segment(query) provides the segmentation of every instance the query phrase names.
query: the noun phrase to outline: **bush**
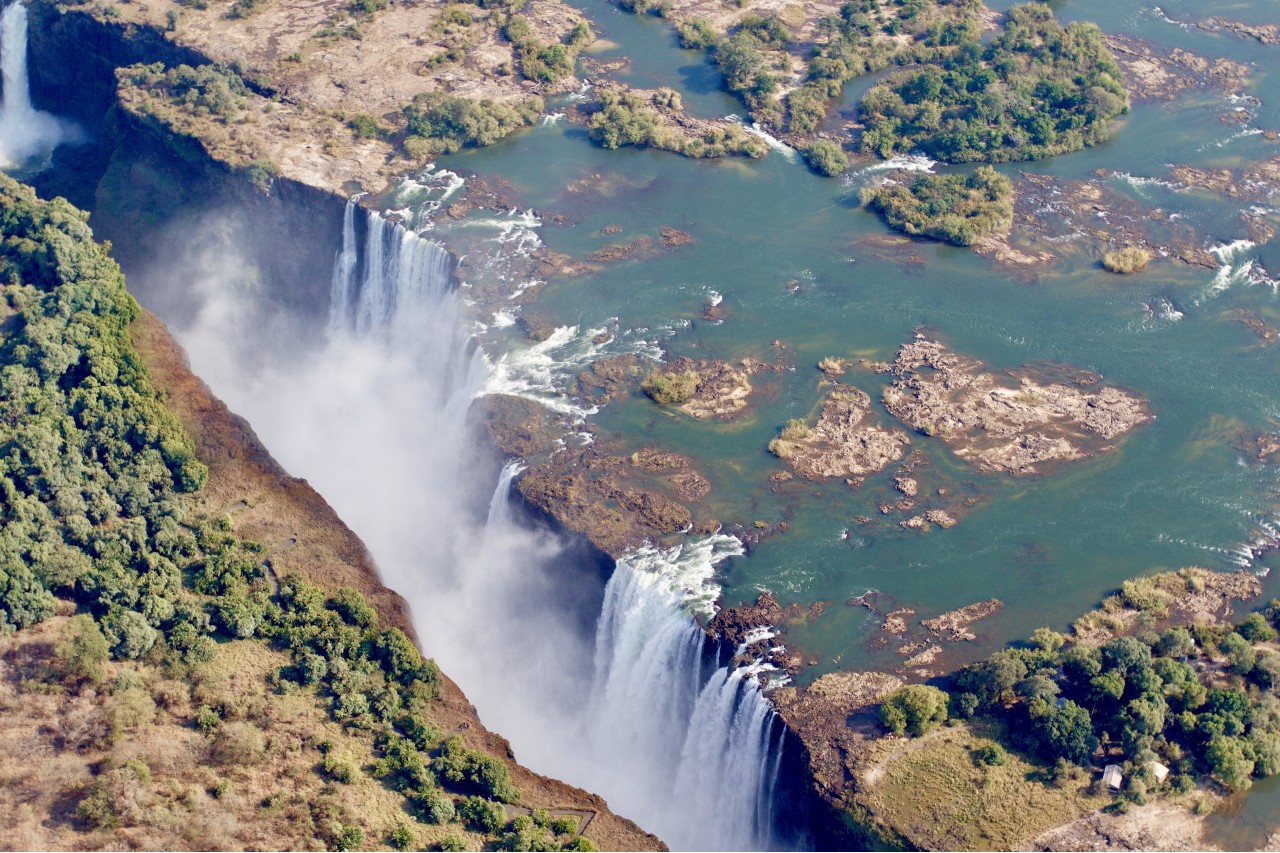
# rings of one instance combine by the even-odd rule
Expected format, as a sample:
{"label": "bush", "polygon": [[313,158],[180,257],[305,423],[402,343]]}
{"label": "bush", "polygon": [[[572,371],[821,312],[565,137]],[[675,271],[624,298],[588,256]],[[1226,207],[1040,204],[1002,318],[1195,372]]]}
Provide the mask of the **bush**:
{"label": "bush", "polygon": [[881,705],[879,715],[881,722],[892,732],[899,735],[908,734],[914,737],[928,733],[948,718],[948,694],[937,688],[925,685],[909,685],[893,692]]}
{"label": "bush", "polygon": [[809,166],[817,173],[829,177],[838,175],[848,168],[848,160],[844,152],[838,144],[825,139],[818,139],[809,148],[804,151],[804,156]]}
{"label": "bush", "polygon": [[334,850],[339,851],[357,851],[363,849],[364,839],[364,830],[356,825],[343,825],[338,832],[333,840]]}
{"label": "bush", "polygon": [[264,756],[265,746],[262,732],[252,725],[241,722],[231,722],[220,726],[215,734],[211,748],[210,757],[216,763],[222,765],[249,765],[257,763]]}
{"label": "bush", "polygon": [[1269,642],[1277,639],[1277,632],[1261,613],[1250,613],[1237,627],[1237,632],[1251,643]]}
{"label": "bush", "polygon": [[458,807],[457,812],[458,816],[475,830],[488,834],[497,833],[506,823],[505,813],[499,804],[477,796],[467,797]]}
{"label": "bush", "polygon": [[439,850],[444,851],[451,851],[451,853],[457,853],[468,850],[467,841],[461,835],[453,834],[442,839],[438,845]]}
{"label": "bush", "polygon": [[63,626],[54,653],[56,670],[62,677],[99,683],[106,677],[105,663],[109,658],[109,648],[105,636],[90,616],[82,614],[73,617]]}
{"label": "bush", "polygon": [[358,772],[355,766],[330,754],[322,758],[321,769],[324,774],[336,781],[343,784],[349,784],[356,779]]}
{"label": "bush", "polygon": [[660,372],[652,374],[642,382],[642,389],[652,400],[660,405],[679,405],[692,399],[697,389],[698,375],[696,371],[689,370],[681,372]]}
{"label": "bush", "polygon": [[1129,246],[1119,250],[1111,251],[1105,253],[1101,264],[1107,271],[1118,274],[1130,274],[1143,271],[1152,259],[1151,253],[1142,247],[1134,246]]}
{"label": "bush", "polygon": [[718,38],[718,34],[705,19],[694,19],[676,24],[680,47],[687,49],[705,50],[714,45]]}
{"label": "bush", "polygon": [[405,824],[400,824],[388,835],[388,843],[394,850],[405,851],[412,849],[416,844],[416,837],[411,828]]}
{"label": "bush", "polygon": [[1005,764],[1007,760],[1007,753],[999,744],[986,744],[975,752],[975,758],[980,763],[989,766],[997,766]]}
{"label": "bush", "polygon": [[971,175],[920,175],[908,186],[892,184],[863,192],[863,202],[881,215],[889,226],[911,235],[927,236],[964,247],[987,235],[1008,233],[1013,223],[1013,189],[1010,180],[988,167],[980,167]]}

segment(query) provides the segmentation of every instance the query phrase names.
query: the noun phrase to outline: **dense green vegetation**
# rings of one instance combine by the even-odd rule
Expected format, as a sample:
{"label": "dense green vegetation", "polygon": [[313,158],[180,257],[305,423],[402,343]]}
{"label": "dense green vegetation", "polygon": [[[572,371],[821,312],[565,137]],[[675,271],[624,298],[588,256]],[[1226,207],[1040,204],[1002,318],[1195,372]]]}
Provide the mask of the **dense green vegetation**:
{"label": "dense green vegetation", "polygon": [[[950,715],[961,719],[986,714],[1001,720],[1013,746],[1054,767],[1053,775],[1071,774],[1071,765],[1121,764],[1126,778],[1125,798],[1140,803],[1161,785],[1184,793],[1205,776],[1233,791],[1248,788],[1252,779],[1280,774],[1280,654],[1257,646],[1276,639],[1275,617],[1253,612],[1237,625],[1204,624],[1155,630],[1152,625],[1165,616],[1175,595],[1203,588],[1203,570],[1185,570],[1127,583],[1110,613],[1122,607],[1135,616],[1139,630],[1096,645],[1073,641],[1048,629],[1038,629],[1025,646],[1001,651],[985,661],[962,668],[953,676],[945,712],[931,689],[916,685],[895,691],[883,705],[880,716],[890,731],[921,734]],[[1158,761],[1173,771],[1164,783],[1156,782],[1151,762]],[[1280,612],[1280,601],[1273,601],[1266,614]]]}
{"label": "dense green vegetation", "polygon": [[938,159],[954,162],[980,161],[995,162],[1037,159],[1099,143],[1107,138],[1110,119],[1128,110],[1128,97],[1119,82],[1120,72],[1096,25],[1077,22],[1064,26],[1054,19],[1048,5],[1030,4],[1013,7],[1007,14],[1002,32],[986,47],[971,36],[943,61],[900,73],[869,91],[859,105],[865,126],[862,147],[883,156],[919,149]]}
{"label": "dense green vegetation", "polygon": [[680,371],[655,372],[644,380],[641,387],[645,394],[660,405],[678,405],[691,400],[697,390],[698,374],[694,371]]}
{"label": "dense green vegetation", "polygon": [[599,106],[588,122],[590,137],[604,148],[615,149],[625,145],[658,148],[697,158],[712,158],[730,155],[744,155],[757,158],[767,155],[768,147],[764,141],[736,126],[721,125],[696,133],[665,120],[658,107],[680,110],[680,95],[672,90],[662,89],[651,95],[632,90],[624,91],[605,89],[600,92]]}
{"label": "dense green vegetation", "polygon": [[1009,179],[984,166],[967,175],[919,175],[908,185],[888,184],[863,191],[863,202],[881,215],[890,226],[907,234],[927,236],[957,245],[967,246],[986,235],[1008,233],[1013,222],[1013,188]]}
{"label": "dense green vegetation", "polygon": [[809,166],[817,173],[830,177],[840,174],[848,168],[848,160],[843,150],[838,144],[826,139],[817,139],[802,153]]}
{"label": "dense green vegetation", "polygon": [[[507,823],[499,803],[520,799],[504,762],[439,732],[432,720],[432,704],[442,685],[440,672],[398,628],[384,628],[358,591],[344,588],[330,596],[294,574],[277,579],[262,547],[237,537],[230,518],[194,517],[183,494],[201,489],[208,476],[181,424],[164,406],[132,344],[129,326],[139,311],[106,247],[94,242],[85,215],[63,200],[42,203],[28,188],[0,175],[0,274],[5,298],[0,336],[0,513],[0,633],[24,629],[52,616],[59,599],[81,612],[66,622],[54,652],[56,678],[98,685],[107,678],[107,660],[140,659],[176,681],[192,678],[229,642],[257,639],[292,661],[271,677],[278,691],[310,691],[343,729],[371,738],[379,757],[371,772],[405,797],[409,808],[430,824],[468,819],[496,837]],[[194,713],[193,726],[208,737],[210,759],[217,764],[243,764],[264,751],[262,731],[205,705]],[[131,670],[123,670],[113,686],[121,732],[155,713],[155,704]],[[106,778],[85,791],[77,810],[84,826],[110,828],[121,825],[121,801]],[[590,849],[590,843],[547,825],[544,833],[512,827],[524,849]],[[320,772],[339,785],[353,782],[361,771],[323,745]],[[365,836],[359,826],[326,823],[333,849],[359,849]],[[116,771],[121,785],[142,784],[149,771],[144,763]]]}
{"label": "dense green vegetation", "polygon": [[93,243],[85,216],[64,201],[38,204],[31,190],[0,177],[0,273],[8,316],[0,343],[0,511],[5,519],[0,535],[0,630],[28,627],[53,613],[53,593],[80,595],[99,617],[116,651],[130,657],[146,652],[155,638],[154,625],[179,619],[173,599],[180,586],[181,528],[184,512],[178,493],[200,489],[208,475],[189,438],[160,401],[131,347],[127,329],[138,311],[106,249]]}
{"label": "dense green vegetation", "polygon": [[535,122],[543,109],[542,99],[535,97],[509,104],[485,100],[479,101],[433,92],[419,95],[403,110],[407,121],[404,149],[411,157],[420,158],[442,153],[453,153],[464,147],[490,145]]}
{"label": "dense green vegetation", "polygon": [[515,45],[517,63],[521,76],[534,82],[551,83],[571,75],[573,71],[573,60],[583,48],[593,40],[593,34],[585,20],[581,20],[560,44],[547,44],[538,40],[525,17],[514,16],[504,25],[503,34]]}
{"label": "dense green vegetation", "polygon": [[243,80],[235,71],[222,65],[212,64],[193,67],[183,64],[167,70],[161,62],[148,65],[134,65],[119,69],[117,75],[121,85],[136,86],[177,106],[197,117],[210,117],[224,124],[230,123],[245,107],[249,91]]}
{"label": "dense green vegetation", "polygon": [[828,16],[819,21],[818,30],[827,40],[815,48],[805,84],[791,93],[787,100],[788,129],[795,133],[809,133],[816,129],[824,117],[830,99],[839,95],[845,83],[861,75],[878,71],[894,63],[903,64],[940,61],[956,51],[959,44],[976,41],[981,31],[976,15],[983,5],[977,0],[953,0],[949,2],[927,2],[923,0],[854,0],[843,5],[838,15]]}

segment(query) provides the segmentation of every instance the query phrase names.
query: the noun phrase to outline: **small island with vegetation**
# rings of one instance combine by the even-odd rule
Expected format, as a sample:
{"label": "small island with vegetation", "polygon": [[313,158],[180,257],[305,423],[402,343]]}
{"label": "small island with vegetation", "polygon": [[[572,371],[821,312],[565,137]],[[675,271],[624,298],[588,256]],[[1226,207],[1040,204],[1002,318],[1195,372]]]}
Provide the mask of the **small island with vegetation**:
{"label": "small island with vegetation", "polygon": [[862,202],[880,215],[890,227],[913,236],[925,236],[961,246],[968,246],[985,236],[1007,234],[1013,223],[1013,190],[1011,181],[985,165],[970,174],[919,175],[908,185],[889,183],[863,190]]}

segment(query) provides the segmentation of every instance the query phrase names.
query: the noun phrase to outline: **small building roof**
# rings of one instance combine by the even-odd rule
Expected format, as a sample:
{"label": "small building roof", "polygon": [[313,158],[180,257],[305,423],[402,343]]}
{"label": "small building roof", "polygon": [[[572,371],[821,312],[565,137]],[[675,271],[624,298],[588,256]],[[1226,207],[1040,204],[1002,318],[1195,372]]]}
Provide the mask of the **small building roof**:
{"label": "small building roof", "polygon": [[1158,783],[1163,783],[1169,774],[1170,769],[1158,761],[1153,760],[1148,763],[1148,767]]}
{"label": "small building roof", "polygon": [[1123,783],[1123,773],[1118,765],[1113,764],[1105,766],[1102,779],[1104,783],[1114,790],[1119,790]]}

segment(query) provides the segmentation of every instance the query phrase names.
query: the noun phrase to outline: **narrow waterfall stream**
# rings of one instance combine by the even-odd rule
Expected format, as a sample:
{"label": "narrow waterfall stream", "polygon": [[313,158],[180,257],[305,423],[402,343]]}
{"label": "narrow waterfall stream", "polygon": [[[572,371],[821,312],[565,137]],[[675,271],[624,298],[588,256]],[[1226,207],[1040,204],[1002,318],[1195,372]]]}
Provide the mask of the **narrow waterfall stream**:
{"label": "narrow waterfall stream", "polygon": [[[504,358],[498,371],[464,329],[462,298],[453,285],[454,257],[437,243],[352,202],[345,211],[341,248],[335,256],[329,322],[318,346],[280,346],[277,358],[262,359],[238,324],[252,324],[253,287],[204,290],[205,305],[192,329],[179,330],[196,370],[248,420],[289,470],[309,479],[369,546],[388,584],[407,598],[425,647],[464,688],[487,724],[510,740],[522,764],[601,794],[620,813],[659,835],[675,849],[758,849],[772,844],[772,802],[783,730],[753,678],[755,669],[725,669],[694,616],[710,614],[719,590],[712,578],[719,562],[742,553],[738,540],[720,535],[669,549],[645,548],[622,559],[603,591],[597,572],[573,565],[558,537],[523,523],[509,496],[520,463],[505,465],[496,483],[474,473],[492,470],[467,436],[467,409],[492,380],[520,385],[521,360]],[[542,352],[526,369],[545,371]],[[244,353],[227,351],[247,340]]]}
{"label": "narrow waterfall stream", "polygon": [[0,79],[3,85],[3,99],[0,103],[0,170],[22,173],[41,170],[49,165],[53,150],[61,143],[74,141],[80,136],[74,125],[54,115],[34,109],[30,97],[27,64],[28,12],[23,2],[12,2],[0,15]]}

